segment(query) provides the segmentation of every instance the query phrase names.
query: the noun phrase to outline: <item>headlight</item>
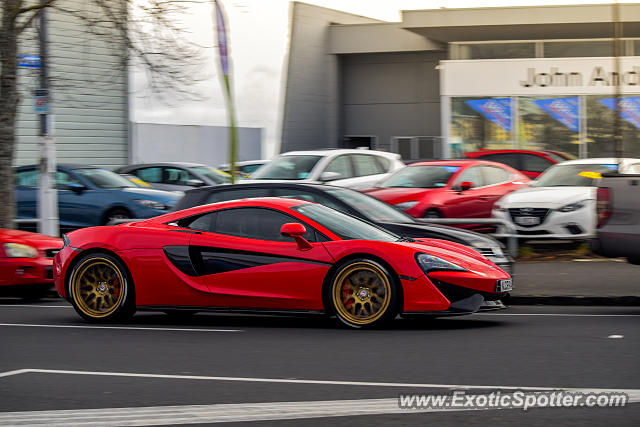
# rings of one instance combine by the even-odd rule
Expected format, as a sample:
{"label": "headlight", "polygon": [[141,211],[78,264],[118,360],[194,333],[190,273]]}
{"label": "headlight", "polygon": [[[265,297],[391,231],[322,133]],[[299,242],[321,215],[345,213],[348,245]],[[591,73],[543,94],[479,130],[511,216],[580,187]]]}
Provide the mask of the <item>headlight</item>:
{"label": "headlight", "polygon": [[171,207],[159,202],[150,200],[146,200],[136,199],[134,201],[143,206],[154,209],[159,210],[167,210]]}
{"label": "headlight", "polygon": [[582,200],[582,201],[566,205],[558,209],[556,209],[560,212],[571,212],[579,209],[583,207],[588,200]]}
{"label": "headlight", "polygon": [[493,210],[496,210],[501,212],[505,212],[508,210],[500,204],[499,203],[495,203],[493,207]]}
{"label": "headlight", "polygon": [[22,258],[38,258],[38,252],[36,248],[27,245],[16,243],[6,243],[3,245],[4,251],[7,257]]}
{"label": "headlight", "polygon": [[404,202],[396,204],[395,207],[397,207],[397,208],[405,211],[410,209],[419,203],[418,201],[406,201],[408,202]]}
{"label": "headlight", "polygon": [[421,269],[426,273],[433,271],[466,271],[466,269],[460,266],[453,263],[437,257],[427,254],[417,254],[416,259]]}

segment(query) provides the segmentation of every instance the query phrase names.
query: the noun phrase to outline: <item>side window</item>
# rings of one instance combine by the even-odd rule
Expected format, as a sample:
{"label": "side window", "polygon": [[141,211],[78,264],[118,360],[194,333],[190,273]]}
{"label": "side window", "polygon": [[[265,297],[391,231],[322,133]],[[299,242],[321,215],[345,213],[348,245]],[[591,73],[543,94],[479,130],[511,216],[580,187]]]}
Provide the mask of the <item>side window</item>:
{"label": "side window", "polygon": [[215,228],[217,212],[212,212],[193,218],[186,218],[178,222],[179,226],[205,232],[213,232]]}
{"label": "side window", "polygon": [[505,164],[517,170],[520,170],[519,157],[520,155],[516,153],[498,153],[496,154],[490,154],[478,157],[478,159],[496,162]]}
{"label": "side window", "polygon": [[481,187],[485,185],[484,180],[482,176],[482,169],[478,166],[474,166],[476,167],[471,167],[463,171],[456,181],[453,187],[459,187],[462,182],[472,182],[474,187]]}
{"label": "side window", "polygon": [[[300,222],[293,217],[271,209],[251,208],[234,208],[218,211],[215,227],[216,233],[247,238],[273,241],[292,242],[291,238],[285,237],[280,234],[281,226],[286,223],[296,222]],[[316,241],[314,230],[306,225],[307,232],[303,237],[310,241]]]}
{"label": "side window", "polygon": [[16,184],[17,186],[30,187],[38,187],[38,181],[39,173],[37,169],[29,169],[27,170],[21,170],[15,174]]}
{"label": "side window", "polygon": [[317,203],[337,210],[346,213],[351,213],[342,205],[337,203],[321,194],[292,188],[285,188],[281,189],[276,189],[273,196],[278,197],[293,198],[301,200],[305,200]]}
{"label": "side window", "polygon": [[75,183],[79,183],[79,181],[67,173],[62,171],[57,171],[56,174],[56,187],[57,189],[66,190],[69,184]]}
{"label": "side window", "polygon": [[237,188],[228,190],[215,192],[209,195],[204,204],[221,202],[226,201],[248,198],[263,197],[269,197],[270,189],[258,188],[251,188],[245,189]]}
{"label": "side window", "polygon": [[522,158],[523,164],[522,170],[532,172],[542,172],[552,165],[549,161],[539,156],[531,154],[521,154]]}
{"label": "side window", "polygon": [[323,172],[336,172],[342,175],[340,179],[350,178],[354,176],[350,159],[348,155],[339,156],[332,160],[330,162],[326,167]]}
{"label": "side window", "polygon": [[384,173],[383,169],[373,156],[369,155],[357,154],[352,156],[354,162],[355,170],[355,176],[363,176],[379,174]]}
{"label": "side window", "polygon": [[162,183],[162,169],[159,167],[151,167],[147,168],[140,168],[131,172],[144,181],[151,183]]}
{"label": "side window", "polygon": [[506,170],[499,167],[491,166],[482,166],[484,174],[485,181],[485,185],[493,185],[509,181],[510,173]]}
{"label": "side window", "polygon": [[164,168],[165,174],[164,178],[163,183],[167,184],[178,185],[187,185],[187,181],[191,179],[196,179],[190,173],[182,169],[174,168],[166,167],[168,168]]}

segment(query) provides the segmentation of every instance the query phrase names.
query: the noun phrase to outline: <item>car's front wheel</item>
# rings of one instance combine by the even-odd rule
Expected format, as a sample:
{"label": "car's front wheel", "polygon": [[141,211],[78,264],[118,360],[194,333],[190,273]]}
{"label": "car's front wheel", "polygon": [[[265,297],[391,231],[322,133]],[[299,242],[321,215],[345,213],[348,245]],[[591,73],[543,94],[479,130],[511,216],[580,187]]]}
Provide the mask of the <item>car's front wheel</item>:
{"label": "car's front wheel", "polygon": [[135,298],[133,286],[126,268],[120,260],[106,253],[92,253],[82,257],[75,266],[69,276],[68,289],[71,302],[77,312],[84,318],[93,322],[109,322],[128,319],[135,311]]}
{"label": "car's front wheel", "polygon": [[398,306],[398,291],[393,277],[387,269],[379,263],[373,260],[364,258],[351,260],[340,266],[331,277],[328,301],[331,305],[331,310],[341,322],[351,327],[357,328],[378,326],[396,317]]}

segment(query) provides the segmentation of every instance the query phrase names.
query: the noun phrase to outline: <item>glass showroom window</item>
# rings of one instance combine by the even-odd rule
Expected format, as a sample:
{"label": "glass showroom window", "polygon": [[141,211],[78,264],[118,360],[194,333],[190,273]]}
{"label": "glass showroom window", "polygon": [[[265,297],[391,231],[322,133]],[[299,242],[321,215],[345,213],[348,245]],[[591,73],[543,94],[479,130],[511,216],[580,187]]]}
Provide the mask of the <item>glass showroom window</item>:
{"label": "glass showroom window", "polygon": [[455,97],[451,99],[450,147],[452,156],[459,156],[461,152],[475,151],[483,148],[492,149],[513,148],[512,128],[513,124],[511,112],[514,98],[477,98]]}
{"label": "glass showroom window", "polygon": [[578,96],[572,97],[518,97],[519,119],[519,147],[524,149],[541,150],[551,150],[562,151],[575,156],[579,156],[580,134],[580,100]]}
{"label": "glass showroom window", "polygon": [[535,42],[529,42],[527,43],[480,43],[456,44],[452,53],[455,59],[501,59],[524,58],[533,58],[536,56],[535,51]]}
{"label": "glass showroom window", "polygon": [[610,40],[599,40],[595,41],[570,41],[544,42],[544,57],[548,58],[573,57],[604,57],[613,56],[613,42]]}
{"label": "glass showroom window", "polygon": [[[614,155],[614,139],[616,120],[616,104],[613,96],[597,96],[586,96],[587,122],[587,152],[589,157],[605,157]],[[621,108],[622,113],[618,122],[622,134],[624,155],[628,157],[640,157],[640,113],[640,95],[622,97]]]}

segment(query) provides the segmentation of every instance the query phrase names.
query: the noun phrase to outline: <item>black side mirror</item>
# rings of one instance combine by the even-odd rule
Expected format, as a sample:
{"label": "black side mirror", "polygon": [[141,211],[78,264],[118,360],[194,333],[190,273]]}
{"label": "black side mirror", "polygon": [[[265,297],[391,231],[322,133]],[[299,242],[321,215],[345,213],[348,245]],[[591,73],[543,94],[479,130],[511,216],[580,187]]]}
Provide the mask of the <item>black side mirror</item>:
{"label": "black side mirror", "polygon": [[66,186],[68,190],[70,190],[78,194],[79,194],[86,190],[88,188],[83,185],[79,183],[71,183]]}

